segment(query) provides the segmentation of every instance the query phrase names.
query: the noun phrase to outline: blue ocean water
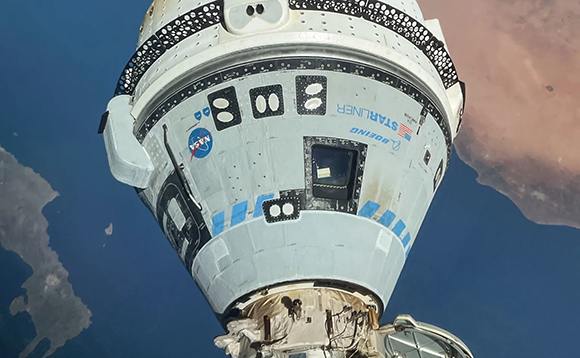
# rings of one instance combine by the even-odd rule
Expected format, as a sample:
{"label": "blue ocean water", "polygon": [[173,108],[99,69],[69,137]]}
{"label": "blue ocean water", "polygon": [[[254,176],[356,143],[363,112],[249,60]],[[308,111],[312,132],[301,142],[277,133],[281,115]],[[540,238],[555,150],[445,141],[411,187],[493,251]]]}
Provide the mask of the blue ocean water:
{"label": "blue ocean water", "polygon": [[23,262],[16,253],[7,251],[0,246],[0,358],[9,357],[16,357],[28,344],[35,336],[35,330],[29,315],[26,313],[22,313],[12,316],[9,311],[9,307],[13,299],[17,297],[25,294],[25,290],[21,288],[22,284],[32,273],[31,268]]}
{"label": "blue ocean water", "polygon": [[[573,349],[573,338],[576,324],[580,319],[578,304],[580,298],[580,262],[577,257],[580,250],[580,230],[567,227],[539,225],[527,220],[508,198],[488,187],[476,184],[477,173],[454,155],[450,168],[430,208],[414,246],[411,251],[383,320],[392,320],[398,313],[409,313],[419,320],[435,324],[454,333],[466,342],[476,357],[542,357],[547,350],[553,356],[569,356]],[[555,324],[557,329],[547,328]]]}
{"label": "blue ocean water", "polygon": [[[61,194],[42,211],[48,220],[51,245],[70,274],[69,279],[76,293],[93,313],[91,326],[54,353],[53,357],[112,357],[223,356],[222,351],[212,346],[212,340],[221,330],[210,309],[149,213],[141,203],[132,189],[115,181],[109,171],[102,137],[96,133],[100,118],[114,90],[118,76],[134,50],[140,22],[150,3],[141,1],[119,2],[115,1],[85,2],[64,1],[59,3],[36,3],[8,2],[2,10],[7,19],[0,24],[0,31],[5,34],[0,62],[0,76],[4,85],[0,87],[0,145],[15,155],[21,164],[33,168]],[[1,358],[16,357],[34,336],[34,328],[27,314],[5,315],[11,300],[24,292],[16,290],[29,276],[31,272],[18,269],[18,259],[2,253],[1,261],[12,288],[0,288],[1,311],[9,331],[26,342],[9,345],[9,352],[0,344]],[[49,348],[43,341],[32,355],[41,355]],[[113,236],[105,236],[104,229],[112,222],[114,226]]]}
{"label": "blue ocean water", "polygon": [[[51,357],[125,357],[129,356],[156,357],[192,355],[192,350],[217,357],[224,354],[212,345],[213,337],[223,331],[191,278],[180,262],[151,215],[141,203],[132,189],[119,184],[115,193],[116,184],[112,179],[108,191],[105,186],[88,182],[78,190],[68,187],[59,188],[58,181],[51,183],[60,195],[42,211],[49,223],[50,246],[58,253],[60,261],[69,272],[69,279],[76,293],[93,313],[91,326],[54,353]],[[34,326],[28,314],[22,313],[12,317],[7,310],[12,299],[26,292],[19,287],[33,272],[15,253],[0,250],[0,257],[0,289],[0,358],[16,357],[35,336]],[[49,341],[42,341],[30,357],[42,356],[49,346]],[[114,226],[113,236],[107,236],[104,231],[111,221]],[[107,167],[103,167],[104,174],[109,175]],[[4,146],[3,136],[0,136],[0,144]],[[55,170],[67,170],[58,166]]]}

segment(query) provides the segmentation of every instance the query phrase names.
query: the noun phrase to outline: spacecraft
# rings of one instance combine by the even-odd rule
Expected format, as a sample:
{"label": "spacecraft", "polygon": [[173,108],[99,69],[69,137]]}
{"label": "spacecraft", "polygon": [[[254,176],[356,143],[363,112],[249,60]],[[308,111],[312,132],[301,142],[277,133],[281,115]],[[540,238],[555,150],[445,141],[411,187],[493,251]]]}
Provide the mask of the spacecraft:
{"label": "spacecraft", "polygon": [[416,0],[154,0],[140,28],[137,49],[123,71],[98,129],[104,138],[111,173],[118,181],[134,187],[141,200],[150,210],[226,331],[214,343],[235,358],[472,358],[471,352],[459,338],[444,330],[402,314],[386,326],[379,323],[430,204],[448,167],[454,137],[459,129],[464,106],[465,86],[459,79],[437,20],[425,20]]}

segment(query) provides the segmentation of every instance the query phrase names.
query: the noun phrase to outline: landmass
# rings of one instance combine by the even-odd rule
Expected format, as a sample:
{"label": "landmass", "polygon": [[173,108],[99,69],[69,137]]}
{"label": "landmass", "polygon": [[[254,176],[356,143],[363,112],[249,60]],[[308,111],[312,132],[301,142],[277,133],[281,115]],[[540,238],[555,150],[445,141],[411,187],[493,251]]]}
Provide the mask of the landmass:
{"label": "landmass", "polygon": [[26,296],[15,297],[10,306],[11,315],[26,311],[31,317],[36,329],[36,336],[19,356],[22,358],[27,357],[36,347],[39,342],[46,338],[50,340],[50,347],[43,357],[48,357],[69,340],[75,337],[90,325],[91,312],[74,293],[72,285],[68,281],[68,273],[59,260],[55,251],[50,248],[47,231],[48,223],[42,212],[43,207],[57,197],[58,193],[52,189],[49,183],[31,169],[20,165],[13,155],[0,146],[0,244],[7,250],[16,252],[24,262],[31,266],[33,273],[21,286],[26,289]]}
{"label": "landmass", "polygon": [[478,182],[492,187],[509,197],[529,220],[542,224],[557,224],[580,228],[580,111],[578,91],[580,87],[580,2],[565,0],[445,0],[433,1],[419,0],[426,18],[440,18],[446,41],[460,76],[467,86],[466,107],[462,128],[455,143],[458,156],[478,172]]}
{"label": "landmass", "polygon": [[113,232],[113,223],[109,223],[111,224],[105,229],[105,233],[107,236],[111,236]]}

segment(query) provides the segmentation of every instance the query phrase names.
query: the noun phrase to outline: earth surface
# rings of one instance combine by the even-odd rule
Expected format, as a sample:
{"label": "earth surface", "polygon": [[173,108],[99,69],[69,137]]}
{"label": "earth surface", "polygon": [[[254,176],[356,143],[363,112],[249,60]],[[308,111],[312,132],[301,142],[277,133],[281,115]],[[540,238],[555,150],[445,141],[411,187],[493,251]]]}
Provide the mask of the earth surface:
{"label": "earth surface", "polygon": [[[109,172],[102,137],[96,134],[98,122],[112,94],[118,75],[134,49],[139,24],[149,5],[148,1],[8,2],[3,6],[0,107],[0,358],[25,357],[224,357],[224,352],[213,346],[213,337],[223,333],[215,317],[146,208],[130,188],[115,181]],[[447,329],[466,342],[476,357],[515,357],[574,356],[580,297],[580,208],[580,104],[577,93],[580,82],[580,2],[563,0],[443,0],[420,2],[427,18],[440,18],[449,48],[462,79],[468,85],[466,114],[449,169],[424,222],[382,321],[386,323],[402,312]]]}

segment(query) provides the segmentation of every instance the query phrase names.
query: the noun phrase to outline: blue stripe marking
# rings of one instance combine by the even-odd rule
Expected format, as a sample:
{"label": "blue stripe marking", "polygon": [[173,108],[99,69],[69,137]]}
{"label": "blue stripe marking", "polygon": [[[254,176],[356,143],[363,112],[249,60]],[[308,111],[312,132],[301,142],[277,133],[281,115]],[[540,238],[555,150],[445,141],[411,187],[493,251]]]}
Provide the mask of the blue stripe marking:
{"label": "blue stripe marking", "polygon": [[220,234],[224,230],[225,212],[221,212],[217,214],[212,218],[212,221],[213,225],[212,230],[212,236],[216,236]]}
{"label": "blue stripe marking", "polygon": [[407,258],[411,248],[409,245],[409,247],[406,251],[405,256],[405,258]]}
{"label": "blue stripe marking", "polygon": [[244,221],[245,221],[247,212],[248,201],[244,201],[234,205],[232,209],[231,224],[230,228]]}
{"label": "blue stripe marking", "polygon": [[410,233],[408,233],[403,237],[402,242],[403,246],[406,247],[410,242],[411,238]]}
{"label": "blue stripe marking", "polygon": [[401,220],[399,220],[394,227],[392,231],[398,238],[402,233],[405,228],[406,228],[406,224]]}
{"label": "blue stripe marking", "polygon": [[262,205],[264,201],[269,200],[274,198],[274,194],[266,194],[268,195],[263,195],[258,197],[256,203],[253,215],[254,218],[259,217],[263,215],[263,212]]}
{"label": "blue stripe marking", "polygon": [[387,210],[381,217],[378,221],[380,224],[388,228],[392,223],[395,220],[396,216],[392,211],[388,210]]}
{"label": "blue stripe marking", "polygon": [[367,201],[363,207],[361,209],[358,214],[360,216],[367,218],[372,218],[373,216],[379,208],[380,206],[381,205],[372,201]]}

